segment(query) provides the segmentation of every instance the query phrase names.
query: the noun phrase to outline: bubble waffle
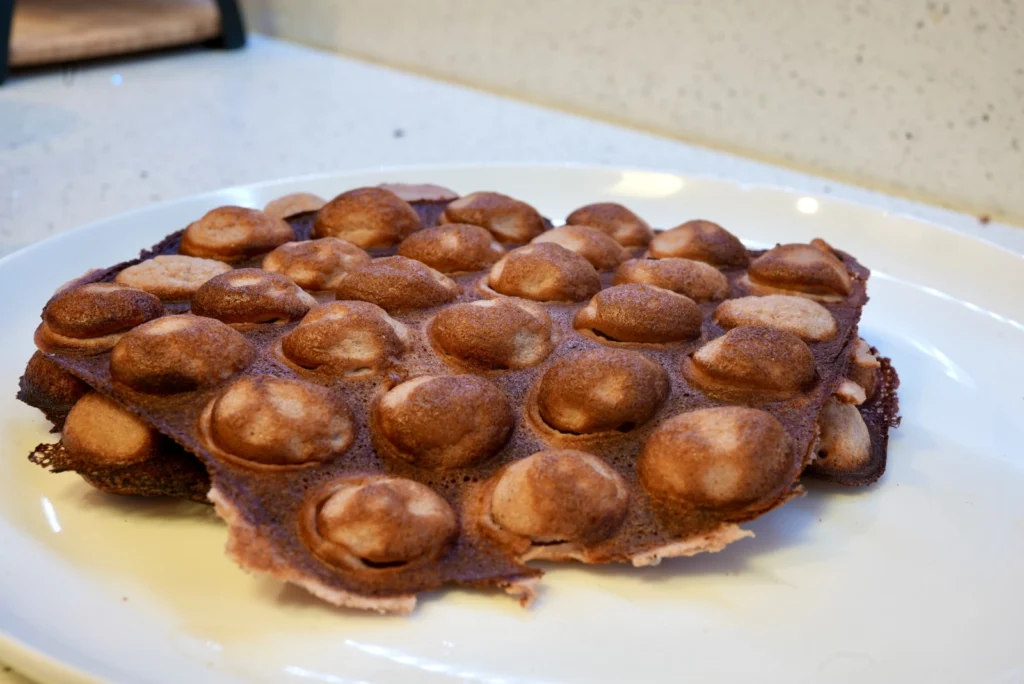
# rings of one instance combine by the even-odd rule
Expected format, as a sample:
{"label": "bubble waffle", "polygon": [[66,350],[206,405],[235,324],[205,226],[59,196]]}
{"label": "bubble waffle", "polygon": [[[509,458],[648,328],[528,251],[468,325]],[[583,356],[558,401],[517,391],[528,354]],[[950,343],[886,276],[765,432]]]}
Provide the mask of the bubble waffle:
{"label": "bubble waffle", "polygon": [[[716,225],[700,221],[660,247],[671,267],[661,274],[615,250],[596,251],[610,234],[636,253],[645,226],[603,206],[573,213],[582,228],[542,241],[548,223],[526,204],[494,193],[478,193],[454,202],[441,191],[427,201],[395,186],[379,192],[345,193],[329,212],[286,216],[291,235],[257,212],[236,212],[242,229],[218,235],[222,215],[203,217],[200,238],[207,255],[236,267],[200,283],[189,302],[123,296],[125,314],[101,325],[44,314],[44,325],[79,334],[74,343],[44,341],[47,360],[101,393],[81,398],[68,420],[103,398],[105,411],[127,414],[132,449],[75,437],[75,421],[61,444],[36,451],[36,461],[78,471],[114,490],[124,483],[112,471],[170,462],[140,435],[164,434],[204,464],[212,483],[208,496],[229,526],[228,553],[245,568],[292,582],[338,605],[397,612],[411,610],[417,593],[450,583],[501,588],[528,602],[541,572],[523,563],[538,558],[651,565],[667,557],[714,551],[747,534],[738,527],[799,493],[798,476],[822,453],[819,476],[852,483],[867,481],[884,467],[885,435],[895,416],[895,375],[885,361],[863,351],[856,333],[869,272],[852,258],[825,245],[737,253],[735,238]],[[496,238],[486,250],[508,250],[487,270],[466,273],[455,266],[446,275],[401,254],[404,234],[420,235],[419,225],[479,226]],[[375,260],[326,258],[315,249],[306,254],[311,269],[320,264],[331,277],[307,279],[308,294],[282,274],[257,269],[281,245],[354,235],[371,249]],[[144,261],[180,253],[189,226],[129,263],[89,275],[89,283],[107,283]],[[460,232],[437,231],[438,249],[423,243],[410,251],[452,263],[441,241]],[[83,312],[101,295],[80,284],[65,296]],[[747,296],[771,293],[765,306],[740,305]],[[174,476],[175,485],[202,486],[201,479]],[[816,300],[812,309],[789,301],[798,295]],[[289,254],[288,269],[304,258],[300,249]],[[865,429],[871,454],[862,456]],[[351,203],[354,218],[337,209]]]}
{"label": "bubble waffle", "polygon": [[39,446],[31,456],[32,461],[55,472],[77,471],[87,482],[107,493],[168,496],[206,502],[210,484],[209,472],[197,458],[109,398],[94,392],[89,392],[81,397],[68,412],[60,442]]}
{"label": "bubble waffle", "polygon": [[61,431],[67,415],[75,403],[90,390],[89,386],[51,361],[40,351],[36,351],[30,359],[20,380],[17,398],[27,404],[39,409],[52,424],[54,432]]}
{"label": "bubble waffle", "polygon": [[854,396],[846,396],[842,389],[827,402],[819,418],[819,434],[814,449],[817,456],[806,471],[812,476],[850,486],[866,485],[877,481],[885,471],[889,429],[899,426],[899,409],[897,393],[899,378],[889,359],[880,356],[877,349],[858,339],[854,344],[854,350],[848,375],[854,384]]}

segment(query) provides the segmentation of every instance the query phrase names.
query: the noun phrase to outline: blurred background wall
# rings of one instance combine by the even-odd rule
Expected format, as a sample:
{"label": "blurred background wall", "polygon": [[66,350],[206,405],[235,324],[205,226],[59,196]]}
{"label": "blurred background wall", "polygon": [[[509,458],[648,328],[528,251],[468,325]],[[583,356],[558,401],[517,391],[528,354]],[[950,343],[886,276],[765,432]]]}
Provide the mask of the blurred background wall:
{"label": "blurred background wall", "polygon": [[732,152],[970,212],[1024,223],[1024,0],[298,0],[245,0],[251,29],[397,67]]}

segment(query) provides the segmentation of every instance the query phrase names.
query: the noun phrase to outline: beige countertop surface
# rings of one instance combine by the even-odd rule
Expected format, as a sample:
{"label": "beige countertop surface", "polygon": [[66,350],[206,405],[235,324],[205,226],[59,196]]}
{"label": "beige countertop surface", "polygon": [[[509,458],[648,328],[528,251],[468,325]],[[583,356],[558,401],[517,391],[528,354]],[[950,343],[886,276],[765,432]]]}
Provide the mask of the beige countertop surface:
{"label": "beige countertop surface", "polygon": [[252,25],[274,35],[450,80],[814,173],[974,213],[1006,217],[1024,225],[1024,195],[1018,186],[1024,173],[1024,6],[1016,0],[920,0],[912,3],[835,0],[515,0],[244,0]]}

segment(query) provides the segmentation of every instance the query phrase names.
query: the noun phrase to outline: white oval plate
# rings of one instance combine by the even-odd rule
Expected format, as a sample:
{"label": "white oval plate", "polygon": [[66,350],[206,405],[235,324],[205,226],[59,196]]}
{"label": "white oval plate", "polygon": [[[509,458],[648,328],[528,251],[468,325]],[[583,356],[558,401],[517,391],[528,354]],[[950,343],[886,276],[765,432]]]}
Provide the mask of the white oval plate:
{"label": "white oval plate", "polygon": [[[0,409],[0,657],[41,680],[160,682],[460,682],[500,684],[535,682],[734,681],[740,678],[763,682],[886,681],[1024,682],[1024,342],[1024,261],[1009,252],[942,228],[825,198],[808,198],[778,189],[644,171],[567,167],[487,166],[393,170],[290,180],[232,189],[138,210],[57,237],[0,260],[0,318],[4,325]],[[749,525],[757,534],[716,555],[669,561],[654,569],[550,567],[539,602],[528,611],[502,595],[454,590],[427,595],[411,618],[382,617],[334,609],[297,590],[240,572],[222,553],[226,530],[209,508],[189,503],[122,499],[97,493],[72,474],[54,476],[26,462],[31,447],[50,438],[41,414],[13,400],[42,305],[57,286],[89,268],[117,263],[220,204],[257,206],[286,192],[308,190],[329,197],[347,188],[386,181],[437,182],[461,192],[492,188],[522,198],[556,219],[587,201],[623,201],[658,227],[697,217],[718,221],[754,246],[823,237],[875,269],[861,332],[893,359],[901,375],[902,427],[893,434],[887,475],[875,487],[849,490],[811,483],[808,495]]]}

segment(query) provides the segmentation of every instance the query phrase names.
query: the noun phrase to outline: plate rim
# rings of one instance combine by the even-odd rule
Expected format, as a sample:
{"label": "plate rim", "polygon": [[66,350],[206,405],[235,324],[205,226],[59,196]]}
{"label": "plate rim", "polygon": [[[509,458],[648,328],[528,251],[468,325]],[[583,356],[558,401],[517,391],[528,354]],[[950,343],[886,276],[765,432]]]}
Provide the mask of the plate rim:
{"label": "plate rim", "polygon": [[105,684],[106,680],[85,669],[73,666],[42,650],[26,643],[0,628],[0,652],[5,664],[12,669],[9,673],[43,684],[49,682],[67,682],[71,684]]}
{"label": "plate rim", "polygon": [[[769,182],[743,182],[716,173],[687,173],[654,167],[566,162],[462,162],[445,164],[383,165],[352,170],[319,172],[274,178],[223,187],[142,205],[83,223],[19,248],[0,258],[0,269],[10,261],[65,239],[69,234],[93,231],[103,224],[115,220],[122,220],[153,211],[162,211],[179,204],[213,198],[222,195],[269,188],[274,186],[362,176],[367,174],[454,171],[481,169],[495,170],[508,169],[535,169],[593,172],[628,172],[665,174],[680,178],[707,181],[734,186],[743,190],[761,189],[815,198],[819,203],[841,205],[879,213],[899,219],[917,222],[950,235],[971,240],[1010,256],[1024,260],[1024,255],[993,240],[929,219],[904,212],[893,212],[866,201],[848,199],[818,192],[808,192],[785,184]],[[878,193],[884,197],[899,197]],[[953,214],[962,215],[948,209]]]}
{"label": "plate rim", "polygon": [[[871,212],[884,217],[915,222],[952,238],[968,240],[1024,263],[1024,255],[992,240],[955,227],[909,213],[893,211],[867,201],[849,199],[819,192],[806,191],[786,184],[760,181],[746,182],[715,173],[690,173],[655,167],[563,162],[466,162],[462,163],[390,165],[293,175],[228,186],[146,204],[89,221],[19,248],[0,258],[0,270],[15,261],[32,258],[39,251],[50,249],[72,235],[100,231],[110,222],[165,211],[172,207],[190,202],[213,201],[220,197],[292,184],[357,178],[371,174],[409,174],[421,172],[425,175],[450,171],[483,170],[494,173],[510,170],[536,169],[574,173],[615,173],[630,172],[663,174],[686,180],[698,180],[732,187],[740,191],[763,190],[794,196],[815,198],[824,206],[830,205]],[[88,669],[70,665],[45,651],[26,643],[0,626],[0,655],[17,673],[30,677],[91,684],[106,681]]]}

